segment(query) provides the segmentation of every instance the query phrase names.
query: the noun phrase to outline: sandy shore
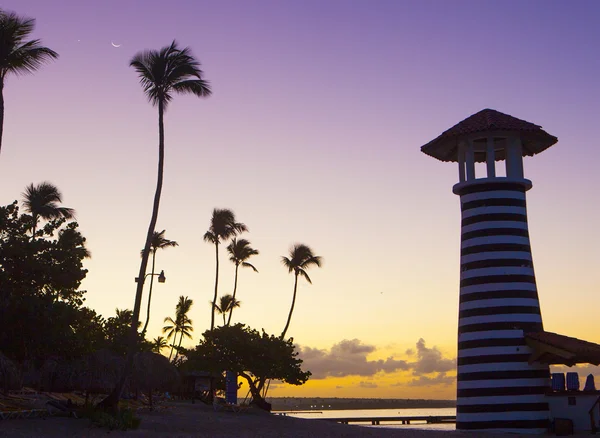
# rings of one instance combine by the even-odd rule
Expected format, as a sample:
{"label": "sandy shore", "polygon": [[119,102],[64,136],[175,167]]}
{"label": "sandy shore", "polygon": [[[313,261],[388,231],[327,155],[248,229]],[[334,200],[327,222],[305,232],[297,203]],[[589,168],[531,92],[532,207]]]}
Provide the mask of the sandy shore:
{"label": "sandy shore", "polygon": [[[488,438],[506,437],[517,438],[516,434],[488,434],[447,431],[404,429],[387,429],[382,426],[368,427],[353,425],[345,425],[314,420],[301,419],[267,414],[256,410],[250,410],[244,413],[214,412],[212,408],[203,404],[173,403],[159,411],[138,413],[143,421],[139,429],[127,431],[112,431],[91,427],[88,419],[79,420],[55,417],[43,419],[8,420],[0,421],[0,437],[47,437],[51,438],[90,437],[177,437],[241,437],[308,437],[312,438],[329,437],[396,437],[410,438],[475,437],[484,436]],[[581,437],[590,435],[577,435]]]}

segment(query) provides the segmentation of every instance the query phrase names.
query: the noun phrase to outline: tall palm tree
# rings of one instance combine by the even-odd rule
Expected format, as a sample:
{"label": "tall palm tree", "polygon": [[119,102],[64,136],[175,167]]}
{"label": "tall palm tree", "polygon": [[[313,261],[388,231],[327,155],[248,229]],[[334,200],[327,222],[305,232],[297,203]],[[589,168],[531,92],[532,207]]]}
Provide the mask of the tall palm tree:
{"label": "tall palm tree", "polygon": [[298,279],[299,275],[303,277],[312,285],[312,282],[306,271],[310,266],[314,265],[321,268],[322,258],[314,255],[312,249],[303,244],[295,244],[290,250],[289,257],[282,256],[281,260],[283,264],[288,270],[289,273],[294,272],[295,279],[294,284],[293,298],[288,318],[284,329],[281,335],[282,340],[284,338],[289,326],[294,308],[296,298]]}
{"label": "tall palm tree", "polygon": [[178,352],[182,342],[184,336],[190,339],[192,338],[191,332],[193,332],[192,321],[188,316],[188,314],[193,304],[193,300],[188,298],[189,297],[180,296],[179,301],[176,307],[177,318],[178,326],[178,330],[180,334],[180,340],[178,346]]}
{"label": "tall palm tree", "polygon": [[[259,271],[251,264],[246,261],[252,256],[260,254],[258,250],[252,248],[249,241],[245,239],[241,239],[233,238],[230,244],[228,245],[227,250],[230,255],[230,259],[235,265],[234,288],[232,298],[235,300],[237,290],[238,276],[238,270],[239,266],[251,268],[255,273]],[[230,307],[227,325],[229,326],[231,321],[233,309],[235,307]]]}
{"label": "tall palm tree", "polygon": [[[142,333],[145,333],[149,322],[150,316],[150,309],[152,292],[153,286],[153,282],[155,274],[155,261],[156,253],[158,249],[165,249],[165,248],[178,246],[177,242],[166,239],[164,236],[166,230],[162,230],[164,231],[158,232],[154,231],[151,243],[152,261],[151,276],[149,292],[148,299],[147,314],[146,321],[142,330]],[[140,252],[143,258],[144,249]]]}
{"label": "tall palm tree", "polygon": [[6,76],[11,73],[17,75],[28,73],[32,73],[39,69],[42,65],[54,59],[58,58],[58,54],[52,50],[41,45],[41,41],[37,39],[28,40],[35,27],[35,19],[25,17],[21,17],[12,12],[0,10],[0,150],[1,152],[3,130],[4,114],[4,98],[3,93]]}
{"label": "tall palm tree", "polygon": [[167,335],[166,339],[168,342],[172,337],[171,349],[169,359],[170,360],[175,347],[176,339],[179,328],[176,316],[176,320],[175,321],[170,317],[165,317],[163,322],[169,325],[164,326],[162,330],[163,334]]}
{"label": "tall palm tree", "polygon": [[154,338],[152,342],[152,351],[158,354],[161,354],[162,349],[168,346],[167,339],[161,336],[157,336],[159,337]]}
{"label": "tall palm tree", "polygon": [[32,232],[32,240],[35,236],[39,218],[47,219],[62,218],[69,219],[74,218],[75,212],[73,209],[59,206],[62,201],[62,195],[56,186],[48,182],[42,182],[36,186],[33,183],[27,186],[22,195],[24,208],[27,212],[31,214],[33,219]]}
{"label": "tall palm tree", "polygon": [[221,242],[229,239],[240,233],[248,230],[245,224],[236,222],[235,215],[230,209],[218,209],[214,208],[212,215],[211,222],[209,229],[204,235],[204,240],[215,245],[216,269],[214,295],[212,302],[211,313],[211,330],[214,328],[215,308],[218,292],[219,266],[219,256],[218,249]]}
{"label": "tall palm tree", "polygon": [[191,94],[201,97],[207,97],[211,95],[211,90],[208,82],[204,79],[200,64],[193,56],[189,48],[179,48],[175,40],[170,45],[157,50],[146,50],[138,53],[131,59],[130,64],[138,74],[142,88],[151,104],[158,107],[158,122],[159,144],[158,170],[157,183],[154,197],[152,215],[148,229],[138,276],[140,280],[137,284],[133,318],[131,329],[131,349],[128,355],[123,374],[117,385],[111,394],[99,404],[102,408],[115,409],[128,376],[132,369],[135,350],[136,327],[135,323],[139,320],[143,286],[152,238],[157,220],[163,181],[165,144],[164,139],[164,113],[175,94]]}
{"label": "tall palm tree", "polygon": [[[228,325],[226,322],[226,315],[231,312],[233,308],[241,306],[241,302],[237,300],[231,294],[227,294],[219,298],[219,304],[215,304],[215,309],[218,313],[222,315],[223,319],[223,326]],[[208,303],[212,305],[212,301]]]}
{"label": "tall palm tree", "polygon": [[176,306],[175,319],[168,317],[164,318],[164,322],[170,324],[165,326],[164,326],[162,331],[167,334],[167,340],[173,338],[169,360],[170,360],[177,343],[177,334],[180,334],[180,338],[178,348],[180,347],[184,336],[190,338],[193,328],[191,325],[193,323],[191,319],[189,319],[188,314],[193,304],[193,300],[183,296],[180,296]]}

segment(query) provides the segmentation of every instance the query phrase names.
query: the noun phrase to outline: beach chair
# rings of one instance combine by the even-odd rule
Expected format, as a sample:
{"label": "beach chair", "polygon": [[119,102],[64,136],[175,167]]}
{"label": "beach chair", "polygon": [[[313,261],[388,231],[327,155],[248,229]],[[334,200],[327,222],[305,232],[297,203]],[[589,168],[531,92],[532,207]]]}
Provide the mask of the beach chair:
{"label": "beach chair", "polygon": [[566,382],[567,390],[570,391],[579,391],[580,387],[579,377],[577,372],[568,372],[566,375]]}
{"label": "beach chair", "polygon": [[584,387],[584,391],[596,391],[594,376],[591,374],[589,374],[586,379],[586,382]]}
{"label": "beach chair", "polygon": [[240,405],[228,403],[223,399],[218,397],[214,397],[213,402],[213,408],[215,412],[223,411],[236,413],[245,412],[250,407],[247,405]]}
{"label": "beach chair", "polygon": [[554,391],[565,391],[565,374],[563,373],[552,373],[551,375],[552,389]]}

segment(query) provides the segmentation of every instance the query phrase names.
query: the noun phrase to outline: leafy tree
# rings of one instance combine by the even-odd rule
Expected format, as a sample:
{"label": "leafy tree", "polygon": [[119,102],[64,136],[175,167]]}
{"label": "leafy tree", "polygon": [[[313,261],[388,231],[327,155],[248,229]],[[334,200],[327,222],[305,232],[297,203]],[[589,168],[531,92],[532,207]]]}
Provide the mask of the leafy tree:
{"label": "leafy tree", "polygon": [[59,206],[58,204],[62,202],[62,195],[56,186],[48,182],[43,182],[36,186],[33,183],[26,187],[25,192],[22,194],[23,198],[23,205],[25,210],[32,215],[33,224],[32,227],[32,239],[35,237],[38,221],[40,217],[47,220],[51,219],[60,218],[71,219],[75,217],[75,213],[73,209]]}
{"label": "leafy tree", "polygon": [[[158,249],[165,249],[165,248],[178,246],[177,242],[166,239],[164,236],[166,230],[162,230],[164,231],[158,232],[154,231],[153,236],[151,243],[152,259],[152,263],[150,285],[148,299],[147,314],[146,321],[142,330],[142,333],[146,333],[146,330],[149,322],[150,316],[150,309],[152,292],[153,286],[153,282],[155,274],[155,261],[156,253]],[[142,250],[141,252],[142,258],[144,250]]]}
{"label": "leafy tree", "polygon": [[[108,348],[121,356],[125,356],[128,350],[129,340],[129,335],[133,312],[129,309],[125,309],[121,310],[117,308],[115,311],[116,315],[107,319],[104,326],[105,328],[105,333]],[[139,345],[142,342],[143,338],[142,334],[138,334],[137,339]],[[138,321],[138,328],[141,325]]]}
{"label": "leafy tree", "polygon": [[125,366],[125,372],[112,393],[100,403],[101,407],[114,410],[117,406],[125,382],[132,369],[135,350],[135,343],[143,290],[143,285],[153,236],[157,220],[163,183],[164,163],[164,113],[175,94],[191,94],[201,97],[207,97],[211,95],[211,90],[208,82],[204,79],[200,64],[193,56],[189,48],[179,48],[175,40],[170,45],[157,50],[146,50],[138,53],[131,59],[130,64],[138,74],[142,88],[151,104],[158,107],[159,154],[157,183],[154,197],[152,215],[148,229],[138,276],[140,280],[137,284],[131,329],[130,348]]}
{"label": "leafy tree", "polygon": [[281,336],[282,340],[284,338],[289,326],[294,308],[296,298],[298,279],[299,275],[303,277],[312,285],[312,282],[306,271],[310,266],[314,265],[320,267],[322,263],[322,257],[314,255],[312,249],[303,244],[295,244],[290,251],[289,257],[283,256],[281,260],[283,264],[288,270],[289,273],[294,272],[294,284],[293,299],[287,321]]}
{"label": "leafy tree", "polygon": [[76,222],[67,223],[64,218],[50,220],[39,232],[39,239],[32,241],[27,234],[31,226],[32,216],[20,214],[16,200],[13,204],[0,208],[0,267],[0,290],[4,297],[24,295],[49,296],[54,300],[63,300],[78,306],[82,305],[82,298],[85,291],[80,291],[79,287],[88,272],[83,267],[83,260],[90,255],[85,246],[85,239],[80,233]]}
{"label": "leafy tree", "polygon": [[47,62],[52,60],[58,58],[58,54],[49,48],[42,46],[39,39],[28,40],[35,27],[35,20],[30,18],[20,17],[13,12],[0,10],[0,151],[1,151],[3,131],[4,113],[4,98],[3,94],[5,82],[7,75],[11,73],[17,75],[34,72]]}
{"label": "leafy tree", "polygon": [[261,333],[242,324],[236,324],[232,326],[220,327],[204,332],[203,339],[195,349],[188,352],[188,362],[186,366],[201,370],[210,371],[220,373],[226,370],[235,372],[247,381],[255,404],[260,407],[265,408],[269,407],[261,395],[261,391],[265,381],[269,379],[276,379],[292,385],[303,385],[312,374],[301,369],[302,362],[299,358],[292,339],[285,340],[265,332]]}
{"label": "leafy tree", "polygon": [[[251,247],[249,241],[245,239],[241,239],[233,238],[227,249],[230,255],[230,259],[235,265],[234,289],[232,298],[235,303],[238,280],[238,270],[239,266],[251,268],[255,272],[259,271],[251,264],[246,261],[253,255],[258,255],[259,251]],[[227,325],[230,325],[232,316],[233,308],[235,307],[239,307],[239,301],[237,306],[230,307]]]}
{"label": "leafy tree", "polygon": [[39,232],[39,238],[32,241],[29,235],[32,219],[30,215],[20,214],[17,201],[7,206],[0,207],[0,319],[3,328],[0,332],[0,343],[3,353],[16,360],[34,360],[59,355],[70,357],[84,354],[104,342],[103,319],[92,310],[82,307],[85,291],[78,290],[87,273],[82,264],[88,253],[85,247],[85,238],[81,235],[76,222],[66,223],[65,218],[51,219]]}
{"label": "leafy tree", "polygon": [[215,308],[219,314],[221,314],[223,318],[223,325],[230,325],[226,321],[226,315],[231,312],[233,308],[240,307],[241,302],[235,299],[232,294],[226,294],[228,295],[221,296],[218,305],[215,305]]}
{"label": "leafy tree", "polygon": [[216,269],[214,295],[212,302],[211,313],[211,331],[214,327],[215,309],[218,292],[219,268],[219,257],[218,248],[220,243],[229,239],[240,233],[248,230],[245,224],[236,222],[235,215],[230,209],[218,209],[214,208],[209,229],[204,235],[204,240],[215,245]]}

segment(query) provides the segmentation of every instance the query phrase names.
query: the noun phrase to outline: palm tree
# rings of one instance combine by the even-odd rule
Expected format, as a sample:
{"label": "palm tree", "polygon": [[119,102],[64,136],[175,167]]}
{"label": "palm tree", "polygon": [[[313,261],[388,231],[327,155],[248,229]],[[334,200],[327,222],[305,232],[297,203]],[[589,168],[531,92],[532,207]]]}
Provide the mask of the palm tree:
{"label": "palm tree", "polygon": [[47,220],[57,218],[62,218],[69,219],[74,218],[75,212],[73,209],[59,206],[62,201],[62,195],[56,186],[48,182],[42,182],[36,186],[33,183],[27,186],[23,195],[23,203],[25,211],[31,214],[33,219],[32,232],[32,240],[35,236],[38,221],[40,217]]}
{"label": "palm tree", "polygon": [[315,265],[320,268],[322,263],[322,257],[314,255],[312,249],[303,244],[295,244],[290,250],[289,257],[283,256],[281,260],[283,264],[288,270],[289,273],[294,272],[295,279],[294,286],[293,298],[287,322],[281,336],[282,340],[284,338],[289,326],[294,308],[296,298],[298,279],[299,275],[303,277],[312,285],[312,282],[306,271],[310,266]]}
{"label": "palm tree", "polygon": [[0,150],[1,152],[3,130],[4,114],[4,98],[3,93],[6,76],[10,73],[17,75],[28,73],[32,73],[39,69],[42,65],[54,59],[58,58],[58,54],[49,48],[42,46],[39,39],[28,40],[35,27],[35,19],[24,17],[20,17],[13,12],[4,11],[0,10]]}
{"label": "palm tree", "polygon": [[173,338],[169,360],[170,360],[177,342],[177,334],[181,334],[178,347],[176,348],[180,348],[184,336],[190,338],[193,330],[192,321],[187,315],[191,308],[193,301],[187,297],[180,296],[176,308],[176,312],[174,321],[171,317],[165,317],[164,322],[170,324],[165,326],[164,326],[162,331],[167,334],[167,340]]}
{"label": "palm tree", "polygon": [[[245,239],[241,239],[233,238],[227,249],[230,255],[230,259],[235,265],[235,269],[234,288],[232,298],[235,300],[237,290],[238,274],[238,270],[239,266],[251,268],[255,273],[259,271],[251,264],[246,261],[253,255],[258,255],[259,251],[250,247],[250,242]],[[230,307],[227,325],[229,326],[231,321],[233,308],[238,306]]]}
{"label": "palm tree", "polygon": [[[232,294],[226,294],[228,295],[221,296],[219,300],[219,304],[215,304],[215,309],[218,313],[222,315],[223,319],[223,326],[228,325],[226,322],[226,315],[231,312],[233,308],[241,306],[241,302],[235,299]],[[212,301],[208,303],[212,305]]]}
{"label": "palm tree", "polygon": [[214,208],[209,229],[204,235],[204,241],[215,244],[216,265],[216,269],[214,295],[211,310],[211,331],[214,327],[215,309],[218,291],[219,265],[218,247],[221,241],[225,241],[235,236],[240,233],[248,230],[245,224],[236,222],[234,213],[228,209],[218,209]]}
{"label": "palm tree", "polygon": [[176,307],[178,327],[178,330],[180,334],[180,340],[177,349],[181,347],[182,340],[184,336],[191,340],[192,337],[191,332],[193,332],[192,321],[187,315],[189,312],[193,304],[193,300],[188,298],[189,297],[179,296],[179,301]]}
{"label": "palm tree", "polygon": [[[151,243],[152,259],[151,277],[150,284],[148,300],[147,313],[146,321],[143,328],[142,333],[145,333],[149,322],[150,316],[150,310],[151,300],[153,285],[153,281],[155,274],[155,259],[156,253],[158,249],[165,249],[165,248],[178,246],[177,242],[166,239],[164,236],[166,230],[162,230],[164,231],[158,232],[154,231]],[[140,254],[143,256],[143,249]]]}
{"label": "palm tree", "polygon": [[159,336],[152,340],[152,351],[158,354],[161,354],[162,349],[168,346],[167,339],[161,336]]}
{"label": "palm tree", "polygon": [[173,338],[171,346],[172,347],[170,352],[169,359],[170,360],[174,349],[177,335],[179,327],[177,321],[172,319],[171,317],[165,317],[164,322],[170,325],[164,326],[162,330],[163,334],[167,334],[166,340]]}
{"label": "palm tree", "polygon": [[130,64],[139,75],[140,83],[150,103],[158,108],[159,157],[157,183],[154,197],[152,215],[148,229],[138,276],[141,281],[137,282],[133,319],[131,329],[131,349],[128,354],[123,375],[112,393],[99,404],[104,408],[114,409],[117,405],[126,380],[132,368],[135,350],[136,326],[135,322],[139,320],[143,286],[152,239],[157,221],[163,181],[164,163],[164,125],[163,121],[164,113],[172,99],[174,94],[191,94],[201,97],[207,97],[211,95],[211,90],[208,82],[204,79],[200,64],[193,56],[189,48],[179,48],[175,40],[170,45],[157,50],[146,50],[138,53],[131,59]]}

